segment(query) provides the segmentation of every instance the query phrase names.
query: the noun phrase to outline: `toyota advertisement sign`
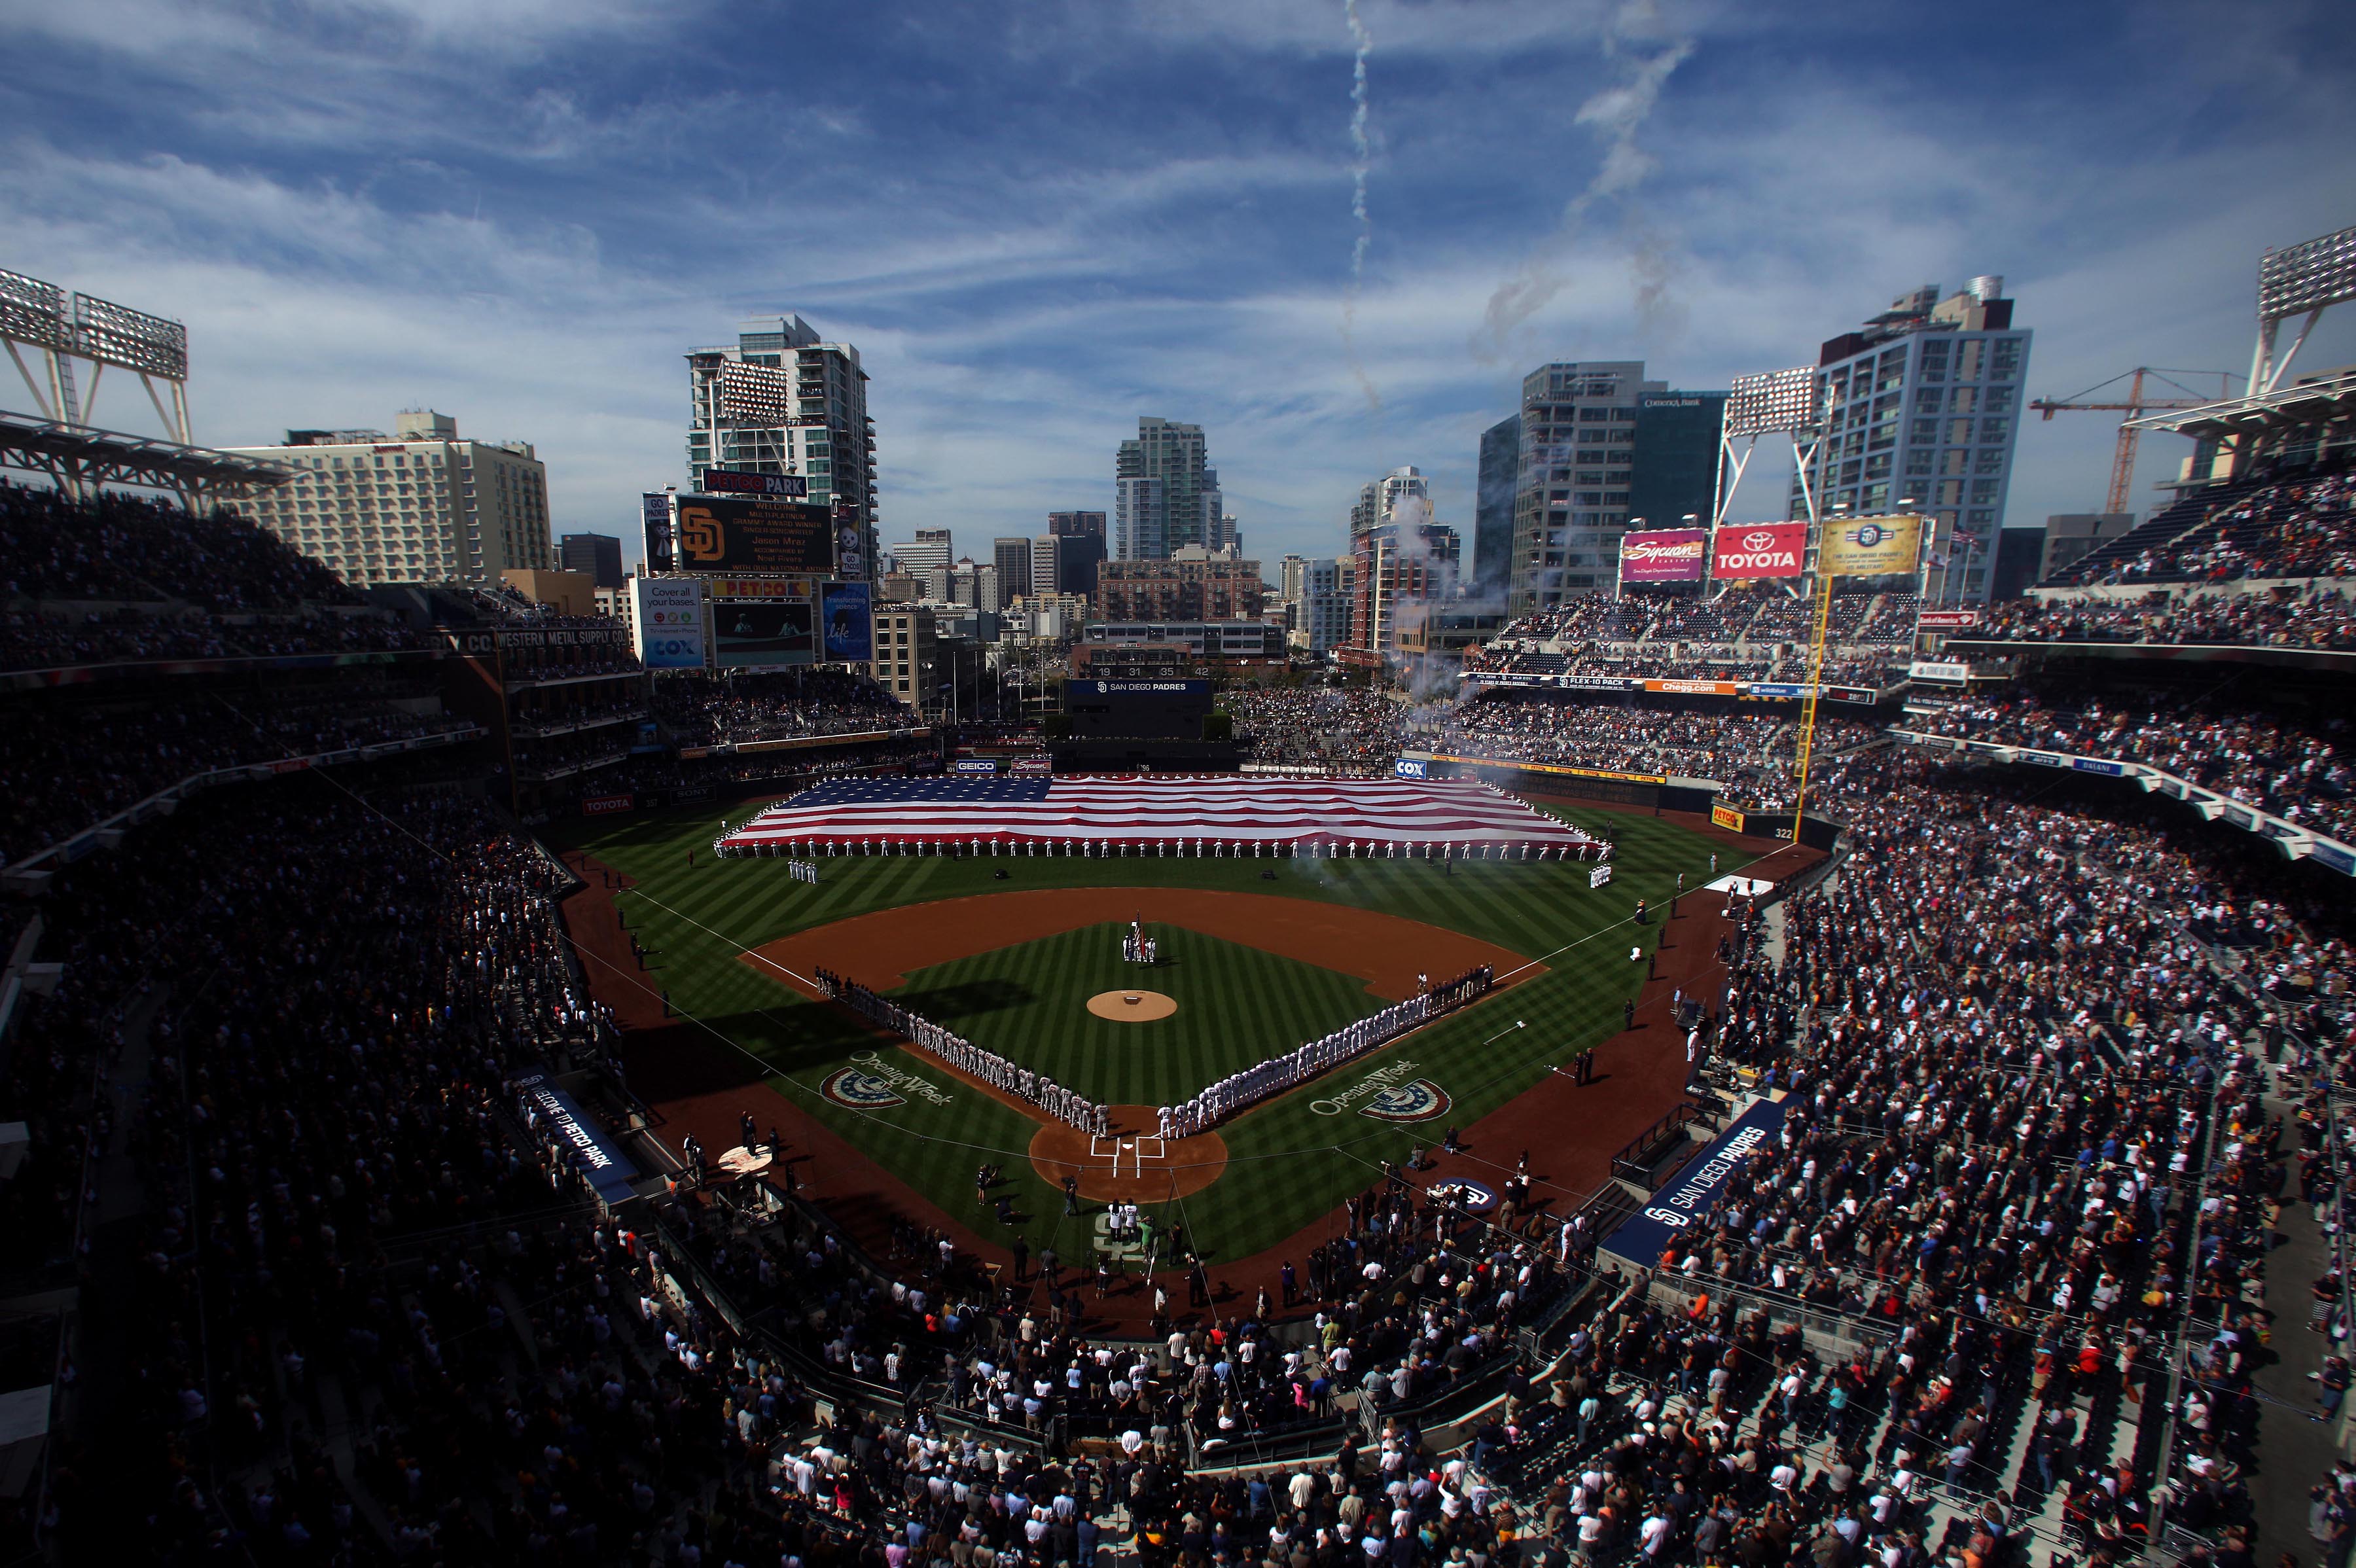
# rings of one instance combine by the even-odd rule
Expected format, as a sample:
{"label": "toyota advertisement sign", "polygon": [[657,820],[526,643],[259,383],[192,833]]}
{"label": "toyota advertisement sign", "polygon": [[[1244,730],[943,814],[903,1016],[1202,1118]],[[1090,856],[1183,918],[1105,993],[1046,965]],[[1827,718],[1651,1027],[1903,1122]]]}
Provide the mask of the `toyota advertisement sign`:
{"label": "toyota advertisement sign", "polygon": [[1620,578],[1622,582],[1699,582],[1704,573],[1708,537],[1707,530],[1681,529],[1625,533],[1621,539]]}
{"label": "toyota advertisement sign", "polygon": [[1804,521],[1724,526],[1716,531],[1711,575],[1720,580],[1794,577],[1802,574],[1805,555],[1808,525]]}

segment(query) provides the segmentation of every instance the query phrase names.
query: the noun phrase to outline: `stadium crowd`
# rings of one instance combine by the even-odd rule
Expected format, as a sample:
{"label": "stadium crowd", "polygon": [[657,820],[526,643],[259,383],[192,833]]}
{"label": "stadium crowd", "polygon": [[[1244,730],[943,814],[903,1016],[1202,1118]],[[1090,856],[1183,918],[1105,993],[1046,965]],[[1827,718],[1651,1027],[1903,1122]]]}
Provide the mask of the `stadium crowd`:
{"label": "stadium crowd", "polygon": [[658,672],[653,681],[654,711],[678,745],[696,746],[905,728],[915,723],[911,711],[863,673],[798,669],[786,671],[670,671]]}
{"label": "stadium crowd", "polygon": [[1345,768],[1387,768],[1398,749],[1404,706],[1398,694],[1367,686],[1340,690],[1311,686],[1237,685],[1224,691],[1217,706],[1231,716],[1236,736],[1249,742],[1255,762]]}
{"label": "stadium crowd", "polygon": [[2180,598],[2157,597],[2147,602],[2053,598],[2008,601],[1984,607],[1980,623],[1963,636],[2000,640],[2246,645],[2344,650],[2356,649],[2356,606],[2347,593],[2336,587],[2299,596],[2210,592]]}
{"label": "stadium crowd", "polygon": [[2348,578],[2356,575],[2356,474],[2342,471],[2286,479],[2230,499],[2182,532],[2121,560],[2094,559],[2060,576],[2064,583],[2226,582],[2245,579]]}
{"label": "stadium crowd", "polygon": [[200,775],[223,769],[469,728],[469,722],[406,701],[410,688],[391,682],[341,681],[280,684],[270,688],[189,689],[167,703],[145,695],[134,702],[27,701],[8,711],[9,746],[0,756],[0,862],[15,860],[70,838],[117,812]]}
{"label": "stadium crowd", "polygon": [[139,660],[172,660],[402,650],[423,646],[408,629],[372,612],[325,568],[230,511],[194,513],[174,505],[111,493],[75,502],[51,491],[0,483],[0,670],[19,670]]}
{"label": "stadium crowd", "polygon": [[[1408,743],[1461,755],[1603,770],[1716,779],[1756,807],[1789,800],[1796,785],[1797,721],[1783,717],[1490,697],[1419,712]],[[1814,746],[1819,761],[1873,738],[1872,725],[1820,715]]]}
{"label": "stadium crowd", "polygon": [[[1794,681],[1804,678],[1814,628],[1811,605],[1779,590],[1736,590],[1714,597],[1639,592],[1584,598],[1514,619],[1489,644],[1468,654],[1464,668],[1472,671],[1621,678]],[[1913,640],[1918,601],[1910,594],[1847,594],[1834,597],[1827,624],[1827,680],[1879,687],[1902,673]]]}
{"label": "stadium crowd", "polygon": [[1962,698],[1913,723],[1931,734],[2144,763],[2346,842],[2356,842],[2356,771],[2333,742],[2347,729],[2344,717],[2298,722],[2239,704],[2228,706],[2185,701],[2161,693],[2104,697],[2062,688]]}

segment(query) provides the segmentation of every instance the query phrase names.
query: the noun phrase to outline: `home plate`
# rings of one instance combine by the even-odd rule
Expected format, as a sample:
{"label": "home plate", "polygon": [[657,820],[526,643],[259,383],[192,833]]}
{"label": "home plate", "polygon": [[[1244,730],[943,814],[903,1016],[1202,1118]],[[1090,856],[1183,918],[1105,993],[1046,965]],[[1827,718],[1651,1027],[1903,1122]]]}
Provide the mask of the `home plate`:
{"label": "home plate", "polygon": [[1773,887],[1773,882],[1733,875],[1729,875],[1707,884],[1704,890],[1732,894],[1749,897],[1762,897]]}

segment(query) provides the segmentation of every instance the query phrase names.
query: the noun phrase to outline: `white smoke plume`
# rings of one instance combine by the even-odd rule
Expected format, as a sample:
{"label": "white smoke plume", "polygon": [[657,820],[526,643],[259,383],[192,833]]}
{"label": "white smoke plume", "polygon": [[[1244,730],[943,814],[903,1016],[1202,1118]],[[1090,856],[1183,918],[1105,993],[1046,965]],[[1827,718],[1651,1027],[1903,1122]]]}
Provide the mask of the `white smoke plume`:
{"label": "white smoke plume", "polygon": [[1350,129],[1354,152],[1352,211],[1356,227],[1351,255],[1351,276],[1344,297],[1342,334],[1351,371],[1368,402],[1370,411],[1378,415],[1383,412],[1380,395],[1359,354],[1355,341],[1356,309],[1363,285],[1364,267],[1374,233],[1366,193],[1372,150],[1369,119],[1368,61],[1374,42],[1359,13],[1358,0],[1344,0],[1345,17],[1355,46]]}
{"label": "white smoke plume", "polygon": [[[1628,61],[1624,79],[1588,98],[1575,118],[1608,138],[1601,165],[1586,187],[1569,202],[1554,231],[1490,297],[1482,328],[1472,338],[1472,352],[1483,363],[1494,363],[1505,354],[1512,331],[1551,301],[1569,281],[1565,263],[1598,203],[1630,198],[1656,167],[1655,160],[1638,145],[1637,135],[1654,110],[1669,75],[1692,54],[1696,43],[1690,37],[1666,36],[1657,0],[1624,0],[1603,42],[1607,59]],[[1637,263],[1638,308],[1658,317],[1664,306],[1666,268],[1655,251],[1650,260],[1640,252]]]}

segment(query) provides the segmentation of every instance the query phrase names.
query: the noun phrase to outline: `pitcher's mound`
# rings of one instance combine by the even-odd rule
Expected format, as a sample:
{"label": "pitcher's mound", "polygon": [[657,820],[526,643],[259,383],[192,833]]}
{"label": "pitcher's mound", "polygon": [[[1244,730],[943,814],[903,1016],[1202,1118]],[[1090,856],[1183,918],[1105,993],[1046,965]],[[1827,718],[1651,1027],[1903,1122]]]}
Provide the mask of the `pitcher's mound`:
{"label": "pitcher's mound", "polygon": [[1034,1133],[1028,1153],[1038,1176],[1058,1188],[1066,1176],[1076,1178],[1078,1197],[1092,1201],[1156,1203],[1190,1196],[1214,1184],[1226,1167],[1226,1148],[1215,1131],[1163,1141],[1151,1133],[1157,1122],[1156,1108],[1138,1105],[1108,1106],[1112,1133],[1096,1137],[1060,1122],[1050,1122]]}
{"label": "pitcher's mound", "polygon": [[1088,1011],[1098,1016],[1122,1022],[1141,1022],[1156,1020],[1172,1015],[1177,1009],[1176,1001],[1166,994],[1146,990],[1117,990],[1098,993],[1089,998],[1086,1004]]}

